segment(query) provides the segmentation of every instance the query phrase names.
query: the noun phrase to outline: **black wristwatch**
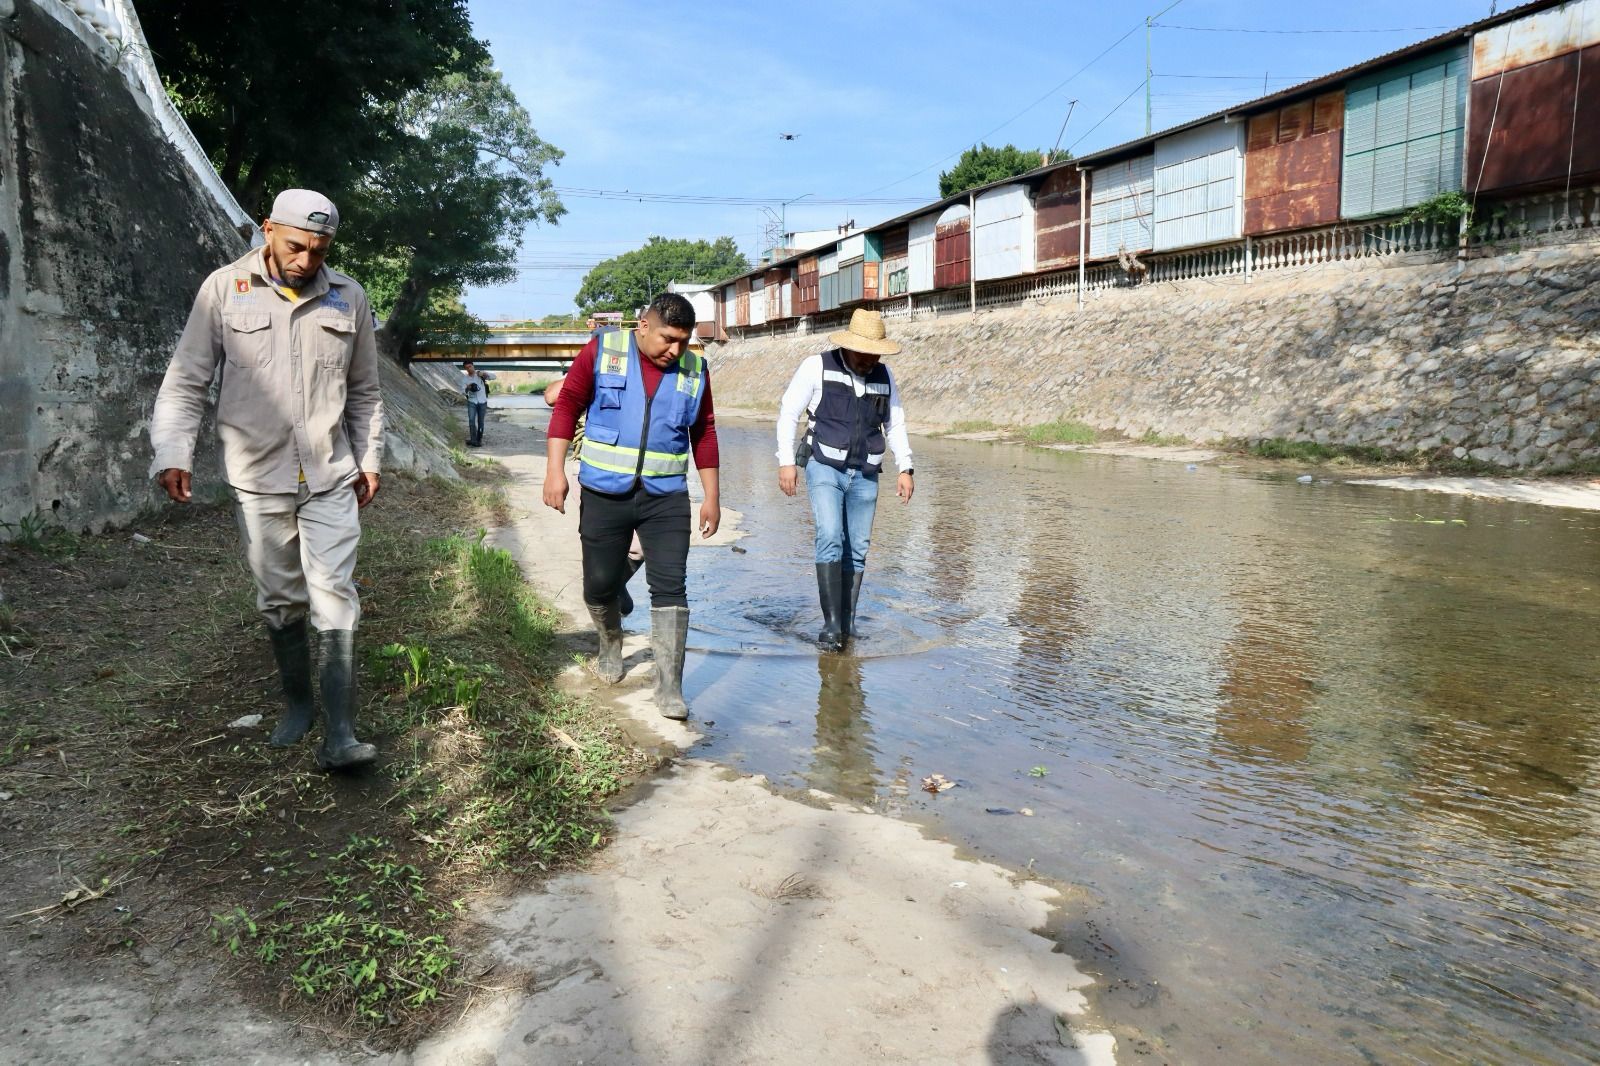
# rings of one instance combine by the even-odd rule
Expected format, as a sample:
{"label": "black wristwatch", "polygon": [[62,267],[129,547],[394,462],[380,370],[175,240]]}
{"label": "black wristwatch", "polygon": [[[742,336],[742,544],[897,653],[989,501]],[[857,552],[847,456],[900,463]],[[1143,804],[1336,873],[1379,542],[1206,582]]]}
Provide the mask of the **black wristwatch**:
{"label": "black wristwatch", "polygon": [[914,469],[906,469],[899,472],[906,475],[914,475]]}

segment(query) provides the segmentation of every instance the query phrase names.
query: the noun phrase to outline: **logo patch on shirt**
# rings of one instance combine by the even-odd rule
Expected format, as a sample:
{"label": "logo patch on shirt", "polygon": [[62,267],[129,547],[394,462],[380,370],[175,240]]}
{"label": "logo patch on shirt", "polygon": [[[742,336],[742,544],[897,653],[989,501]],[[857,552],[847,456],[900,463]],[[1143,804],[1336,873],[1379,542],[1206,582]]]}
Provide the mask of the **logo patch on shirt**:
{"label": "logo patch on shirt", "polygon": [[345,313],[349,313],[351,309],[350,304],[335,290],[330,289],[324,296],[324,301],[328,306]]}
{"label": "logo patch on shirt", "polygon": [[240,278],[234,280],[234,290],[236,295],[248,295],[251,291],[251,284],[249,278]]}
{"label": "logo patch on shirt", "polygon": [[600,373],[611,375],[624,375],[626,371],[625,354],[607,351],[602,354]]}

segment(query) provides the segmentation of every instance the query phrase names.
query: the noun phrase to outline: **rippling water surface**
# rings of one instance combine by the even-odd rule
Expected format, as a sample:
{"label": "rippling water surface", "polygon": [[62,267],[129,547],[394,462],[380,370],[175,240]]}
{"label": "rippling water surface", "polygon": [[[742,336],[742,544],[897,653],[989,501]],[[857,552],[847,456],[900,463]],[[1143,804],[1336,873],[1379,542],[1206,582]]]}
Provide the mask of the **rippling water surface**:
{"label": "rippling water surface", "polygon": [[[919,441],[916,501],[881,501],[862,601],[858,655],[818,657],[808,642],[818,625],[807,502],[777,492],[767,428],[723,428],[723,502],[746,514],[744,548],[691,552],[692,654],[686,685],[697,719],[713,721],[701,753],[794,787],[813,787],[927,822],[977,852],[1081,888],[1070,896],[1067,949],[1102,980],[1090,995],[1102,1021],[1120,1032],[1120,1061],[1593,1063],[1600,1060],[1600,783],[1596,775],[1600,515],[1151,462],[958,442]],[[961,784],[935,798],[918,787],[933,772]]]}

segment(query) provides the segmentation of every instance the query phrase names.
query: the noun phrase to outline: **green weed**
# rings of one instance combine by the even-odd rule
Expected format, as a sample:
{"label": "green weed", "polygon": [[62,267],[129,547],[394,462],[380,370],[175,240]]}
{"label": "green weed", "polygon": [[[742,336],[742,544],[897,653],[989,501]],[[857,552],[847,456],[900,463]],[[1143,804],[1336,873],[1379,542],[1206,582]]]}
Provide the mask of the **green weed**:
{"label": "green weed", "polygon": [[19,548],[54,558],[69,557],[77,552],[78,537],[58,524],[53,516],[38,508],[14,522],[0,522],[0,538]]}
{"label": "green weed", "polygon": [[1025,430],[1024,437],[1030,443],[1039,445],[1050,444],[1093,444],[1100,436],[1094,428],[1083,423],[1069,420],[1062,420],[1054,422],[1031,426]]}
{"label": "green weed", "polygon": [[985,420],[976,420],[972,421],[962,421],[954,423],[948,430],[948,434],[953,435],[996,431],[1003,428],[996,423]]}

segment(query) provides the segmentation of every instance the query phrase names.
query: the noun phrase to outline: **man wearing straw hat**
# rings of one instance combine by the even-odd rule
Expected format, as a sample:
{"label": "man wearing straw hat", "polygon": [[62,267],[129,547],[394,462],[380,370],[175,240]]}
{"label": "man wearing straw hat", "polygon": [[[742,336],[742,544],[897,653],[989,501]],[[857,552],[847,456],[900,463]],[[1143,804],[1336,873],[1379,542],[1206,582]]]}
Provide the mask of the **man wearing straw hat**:
{"label": "man wearing straw hat", "polygon": [[[898,471],[897,496],[908,503],[914,492],[912,457],[899,395],[889,370],[879,360],[900,351],[900,344],[887,338],[882,316],[874,310],[854,310],[848,329],[828,334],[833,346],[803,361],[782,397],[777,433],[780,490],[791,497],[797,493],[798,467],[803,464],[815,524],[815,562],[823,625],[816,642],[821,650],[840,651],[855,632],[855,617],[878,494],[878,479],[886,447],[893,452]],[[803,412],[808,417],[803,441],[796,447],[796,425]]]}

